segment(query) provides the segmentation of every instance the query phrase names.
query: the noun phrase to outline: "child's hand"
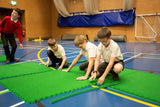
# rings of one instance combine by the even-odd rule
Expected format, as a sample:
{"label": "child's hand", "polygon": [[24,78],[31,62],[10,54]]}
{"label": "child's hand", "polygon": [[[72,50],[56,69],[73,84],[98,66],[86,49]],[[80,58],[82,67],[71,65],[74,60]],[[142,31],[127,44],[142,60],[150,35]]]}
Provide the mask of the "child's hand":
{"label": "child's hand", "polygon": [[50,65],[47,63],[43,64],[48,67]]}
{"label": "child's hand", "polygon": [[102,85],[104,81],[105,78],[101,77],[98,79],[97,85]]}
{"label": "child's hand", "polygon": [[79,77],[75,80],[86,80],[88,78],[85,76],[80,76],[82,77]]}
{"label": "child's hand", "polygon": [[89,81],[95,80],[96,76],[96,73],[92,73],[94,74],[89,78]]}
{"label": "child's hand", "polygon": [[23,45],[21,43],[20,45],[20,49],[23,49]]}
{"label": "child's hand", "polygon": [[61,65],[58,69],[58,70],[62,70],[62,69]]}
{"label": "child's hand", "polygon": [[68,72],[69,72],[68,69],[67,70],[63,70],[61,71]]}

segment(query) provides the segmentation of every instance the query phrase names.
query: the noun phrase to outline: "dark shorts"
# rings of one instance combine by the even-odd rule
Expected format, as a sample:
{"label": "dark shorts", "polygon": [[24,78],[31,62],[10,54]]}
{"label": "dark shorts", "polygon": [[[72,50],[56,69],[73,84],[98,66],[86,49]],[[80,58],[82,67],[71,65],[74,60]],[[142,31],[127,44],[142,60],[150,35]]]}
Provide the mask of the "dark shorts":
{"label": "dark shorts", "polygon": [[[86,62],[82,63],[79,67],[79,69],[84,71],[86,74],[89,63],[87,60]],[[95,70],[94,69],[94,65],[93,64],[92,69],[91,71]],[[90,73],[89,75],[91,75],[91,72]]]}
{"label": "dark shorts", "polygon": [[[106,67],[107,67],[109,63],[105,62],[104,62],[100,64],[98,68],[98,72],[100,73],[100,76],[103,75],[104,71],[105,73]],[[114,65],[118,63],[122,64],[122,65],[124,69],[124,64],[123,60],[119,60],[121,61],[115,61],[112,67],[110,72],[113,71]]]}

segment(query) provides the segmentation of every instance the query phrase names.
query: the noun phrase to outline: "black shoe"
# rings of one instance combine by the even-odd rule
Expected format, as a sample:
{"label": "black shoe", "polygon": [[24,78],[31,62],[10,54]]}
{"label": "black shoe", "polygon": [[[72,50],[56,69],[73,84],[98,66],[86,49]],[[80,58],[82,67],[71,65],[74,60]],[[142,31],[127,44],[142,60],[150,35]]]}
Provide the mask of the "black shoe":
{"label": "black shoe", "polygon": [[113,72],[111,72],[112,74],[112,79],[115,81],[119,80],[119,75],[117,73]]}
{"label": "black shoe", "polygon": [[10,62],[18,62],[19,60],[18,61],[15,57],[14,59],[10,59]]}
{"label": "black shoe", "polygon": [[56,67],[56,64],[52,64],[47,67]]}
{"label": "black shoe", "polygon": [[7,64],[10,63],[10,59],[6,59],[6,62]]}

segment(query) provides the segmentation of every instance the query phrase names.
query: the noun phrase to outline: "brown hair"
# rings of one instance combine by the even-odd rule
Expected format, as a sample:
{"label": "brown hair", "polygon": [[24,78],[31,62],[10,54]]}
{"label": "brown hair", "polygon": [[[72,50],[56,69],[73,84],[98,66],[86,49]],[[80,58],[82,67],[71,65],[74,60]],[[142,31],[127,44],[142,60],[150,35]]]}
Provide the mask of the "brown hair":
{"label": "brown hair", "polygon": [[111,35],[111,31],[106,27],[103,27],[98,31],[97,36],[99,39],[106,38],[108,39]]}
{"label": "brown hair", "polygon": [[52,38],[50,38],[47,43],[48,43],[49,46],[54,46],[56,44],[56,40]]}
{"label": "brown hair", "polygon": [[17,15],[21,15],[22,14],[22,10],[21,10],[18,8],[13,9],[19,14]]}
{"label": "brown hair", "polygon": [[79,35],[75,37],[74,42],[75,46],[77,47],[84,42],[84,40],[88,41],[86,37],[87,36],[81,35]]}

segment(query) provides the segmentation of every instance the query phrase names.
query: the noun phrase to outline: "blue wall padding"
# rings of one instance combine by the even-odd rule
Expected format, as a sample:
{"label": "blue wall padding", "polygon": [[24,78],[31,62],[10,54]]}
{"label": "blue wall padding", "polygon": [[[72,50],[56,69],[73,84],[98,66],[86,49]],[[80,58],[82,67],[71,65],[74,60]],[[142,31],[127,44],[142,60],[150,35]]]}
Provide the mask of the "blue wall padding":
{"label": "blue wall padding", "polygon": [[124,25],[132,25],[134,24],[135,14],[135,9],[134,9],[127,11],[115,12],[109,13],[105,13],[94,15],[77,15],[68,17],[64,17],[60,15],[59,14],[58,25],[60,27],[94,27],[98,26],[97,27],[107,26]]}

